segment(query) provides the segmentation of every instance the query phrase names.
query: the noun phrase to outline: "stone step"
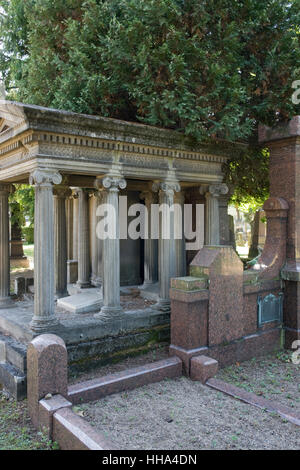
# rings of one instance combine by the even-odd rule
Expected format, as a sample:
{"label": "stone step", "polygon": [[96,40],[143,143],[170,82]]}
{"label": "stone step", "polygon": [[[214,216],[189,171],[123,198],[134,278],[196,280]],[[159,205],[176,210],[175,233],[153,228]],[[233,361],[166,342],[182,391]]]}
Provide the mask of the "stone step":
{"label": "stone step", "polygon": [[26,358],[26,353],[27,349],[25,345],[19,342],[8,336],[0,334],[0,363],[6,363],[10,364],[23,373],[25,373],[27,369]]}
{"label": "stone step", "polygon": [[21,400],[25,398],[27,394],[27,386],[26,375],[21,371],[15,367],[10,364],[6,363],[0,363],[0,384],[4,390],[8,391],[17,401]]}

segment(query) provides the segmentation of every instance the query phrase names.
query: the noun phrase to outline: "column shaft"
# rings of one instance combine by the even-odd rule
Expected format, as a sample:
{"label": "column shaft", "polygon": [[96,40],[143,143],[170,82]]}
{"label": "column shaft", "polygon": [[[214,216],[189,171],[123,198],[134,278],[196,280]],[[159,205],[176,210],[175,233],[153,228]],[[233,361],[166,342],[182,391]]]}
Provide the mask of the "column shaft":
{"label": "column shaft", "polygon": [[146,287],[153,284],[158,281],[158,240],[152,239],[151,234],[152,229],[151,225],[152,219],[151,215],[152,211],[152,204],[157,203],[157,197],[152,191],[148,190],[141,193],[140,198],[145,201],[145,205],[147,210],[148,222],[148,238],[144,240],[144,279],[143,288],[148,288]]}
{"label": "column shaft", "polygon": [[90,287],[90,258],[89,219],[89,194],[88,190],[78,189],[77,192],[79,199],[79,205],[78,228],[78,280],[77,285],[81,288],[86,288]]}
{"label": "column shaft", "polygon": [[[170,210],[174,203],[174,191],[180,191],[180,184],[173,182],[167,182],[159,184],[160,223],[159,252],[159,301],[155,306],[155,308],[165,311],[170,311],[170,299],[169,295],[170,283],[170,279],[176,276],[175,249],[174,228],[174,212]],[[157,188],[157,184],[153,184],[153,190]]]}
{"label": "column shaft", "polygon": [[66,297],[68,295],[67,288],[67,233],[66,208],[66,198],[71,195],[68,187],[56,187],[54,191],[54,220],[55,242],[55,290],[56,298]]}
{"label": "column shaft", "polygon": [[73,196],[73,259],[78,261],[78,236],[79,228],[78,224],[79,208],[79,201],[78,197],[76,193],[74,193]]}
{"label": "column shaft", "polygon": [[100,313],[95,316],[104,319],[110,319],[111,317],[118,316],[122,313],[122,308],[120,304],[120,249],[119,226],[119,188],[124,189],[126,186],[126,181],[120,177],[114,177],[108,176],[103,179],[102,183],[97,181],[99,189],[104,188],[102,192],[103,196],[103,203],[107,205],[108,218],[109,222],[114,229],[110,236],[103,240],[103,306]]}
{"label": "column shaft", "polygon": [[12,302],[10,296],[10,265],[9,254],[10,250],[9,243],[9,209],[8,198],[12,188],[10,184],[0,183],[0,308],[7,308]]}
{"label": "column shaft", "polygon": [[176,277],[182,277],[186,275],[186,252],[185,247],[184,224],[184,195],[183,191],[178,193],[175,193],[174,198],[174,203],[179,205],[180,210],[175,211],[175,233],[179,238],[175,239],[176,263]]}
{"label": "column shaft", "polygon": [[61,175],[50,170],[42,169],[44,170],[35,170],[30,176],[30,184],[35,184],[35,251],[34,255],[35,263],[34,275],[35,281],[34,314],[31,324],[31,329],[38,333],[43,333],[51,330],[57,323],[54,307],[54,215],[53,192],[53,184],[60,184],[62,179]]}
{"label": "column shaft", "polygon": [[211,245],[213,246],[220,245],[220,223],[219,200],[219,196],[224,195],[228,193],[228,187],[224,184],[217,184],[209,186],[209,191],[205,194],[206,200],[205,239],[206,245]]}
{"label": "column shaft", "polygon": [[74,259],[73,250],[73,235],[74,229],[73,224],[74,202],[74,198],[70,196],[69,196],[66,201],[66,205],[67,225],[67,258],[68,260],[72,260]]}

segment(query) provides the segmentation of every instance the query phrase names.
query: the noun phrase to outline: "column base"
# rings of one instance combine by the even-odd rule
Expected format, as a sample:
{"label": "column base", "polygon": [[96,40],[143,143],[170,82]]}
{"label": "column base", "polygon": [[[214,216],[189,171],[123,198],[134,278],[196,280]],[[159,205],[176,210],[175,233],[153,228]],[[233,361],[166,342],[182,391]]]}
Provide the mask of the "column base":
{"label": "column base", "polygon": [[165,313],[167,313],[171,311],[171,304],[169,299],[159,299],[159,300],[156,304],[152,305],[151,309],[161,311]]}
{"label": "column base", "polygon": [[91,283],[89,281],[85,282],[77,281],[76,285],[81,289],[86,289],[91,287]]}
{"label": "column base", "polygon": [[0,309],[9,308],[10,308],[14,307],[14,303],[11,297],[10,296],[6,297],[0,298]]}
{"label": "column base", "polygon": [[103,322],[107,322],[112,320],[119,319],[124,317],[124,312],[122,308],[123,307],[113,307],[103,306],[100,311],[100,312],[94,315],[94,319],[95,317]]}
{"label": "column base", "polygon": [[57,326],[59,325],[59,321],[54,317],[55,318],[45,319],[41,319],[41,317],[36,317],[34,316],[30,324],[30,328],[33,332],[38,334],[49,333]]}
{"label": "column base", "polygon": [[152,288],[150,287],[156,285],[158,281],[144,281],[144,282],[141,286],[137,287],[141,290],[144,290],[150,288]]}
{"label": "column base", "polygon": [[102,279],[97,277],[93,278],[91,280],[91,285],[98,288],[101,288],[102,284]]}

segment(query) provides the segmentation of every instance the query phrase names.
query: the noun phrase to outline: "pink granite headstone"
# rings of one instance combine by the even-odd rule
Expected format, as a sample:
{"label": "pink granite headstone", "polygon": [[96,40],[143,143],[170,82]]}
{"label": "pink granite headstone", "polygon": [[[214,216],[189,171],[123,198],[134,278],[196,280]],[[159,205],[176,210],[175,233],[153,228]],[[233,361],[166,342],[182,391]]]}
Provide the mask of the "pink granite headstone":
{"label": "pink granite headstone", "polygon": [[208,326],[208,346],[217,345],[235,340],[243,336],[243,264],[231,246],[204,246],[197,254],[190,266],[190,272],[192,276],[196,276],[207,275],[209,279],[209,303]]}
{"label": "pink granite headstone", "polygon": [[34,425],[38,428],[39,420],[39,400],[50,394],[52,395],[59,394],[66,398],[68,397],[68,363],[67,350],[64,341],[58,336],[50,334],[45,334],[37,337],[29,344],[27,352],[27,390],[29,414]]}

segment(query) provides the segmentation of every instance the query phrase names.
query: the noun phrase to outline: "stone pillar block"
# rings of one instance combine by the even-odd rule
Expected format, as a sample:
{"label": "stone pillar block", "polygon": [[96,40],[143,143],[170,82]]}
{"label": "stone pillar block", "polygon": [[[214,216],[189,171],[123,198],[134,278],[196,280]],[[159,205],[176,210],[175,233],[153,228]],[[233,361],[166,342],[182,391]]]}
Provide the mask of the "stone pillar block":
{"label": "stone pillar block", "polygon": [[170,355],[177,355],[183,362],[183,373],[189,377],[190,359],[193,355],[199,354],[199,349],[206,348],[208,341],[208,304],[209,292],[207,286],[207,277],[202,278],[188,277],[172,279],[171,284],[170,296],[171,300],[171,338]]}
{"label": "stone pillar block", "polygon": [[64,341],[58,336],[50,334],[45,334],[37,337],[29,344],[27,352],[27,390],[29,414],[35,427],[39,427],[39,401],[49,394],[54,395],[59,394],[67,399],[68,395],[68,365],[67,350]]}
{"label": "stone pillar block", "polygon": [[204,385],[208,379],[213,378],[216,374],[218,370],[218,361],[215,360],[209,357],[203,356],[196,356],[191,358],[190,375],[191,380],[195,381],[199,381]]}

